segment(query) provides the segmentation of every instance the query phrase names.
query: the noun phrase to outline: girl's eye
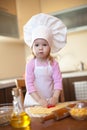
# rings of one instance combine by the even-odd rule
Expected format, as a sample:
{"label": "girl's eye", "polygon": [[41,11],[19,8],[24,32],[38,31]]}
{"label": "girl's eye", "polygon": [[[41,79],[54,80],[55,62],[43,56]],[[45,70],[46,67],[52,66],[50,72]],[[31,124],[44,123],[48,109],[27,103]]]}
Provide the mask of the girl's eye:
{"label": "girl's eye", "polygon": [[36,47],[40,46],[38,45],[40,44],[35,44]]}
{"label": "girl's eye", "polygon": [[43,44],[43,46],[47,46],[47,44]]}

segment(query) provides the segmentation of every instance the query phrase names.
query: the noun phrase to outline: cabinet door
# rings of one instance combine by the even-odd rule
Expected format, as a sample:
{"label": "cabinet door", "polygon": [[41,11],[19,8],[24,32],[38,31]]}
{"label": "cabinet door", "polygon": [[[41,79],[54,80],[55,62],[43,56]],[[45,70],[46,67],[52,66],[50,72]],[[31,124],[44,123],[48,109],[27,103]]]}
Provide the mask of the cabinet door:
{"label": "cabinet door", "polygon": [[83,81],[87,81],[87,76],[79,76],[79,77],[65,78],[63,79],[63,83],[64,93],[65,101],[75,101],[76,99],[75,90],[74,86],[74,82]]}
{"label": "cabinet door", "polygon": [[0,89],[0,104],[6,103],[5,102],[5,89]]}
{"label": "cabinet door", "polygon": [[70,101],[71,100],[70,91],[70,85],[68,79],[69,78],[65,78],[63,79],[63,83],[64,95],[65,101]]}
{"label": "cabinet door", "polygon": [[13,99],[12,94],[12,88],[16,87],[17,86],[13,86],[11,87],[5,88],[5,97],[6,103],[12,103]]}
{"label": "cabinet door", "polygon": [[[76,100],[75,90],[74,86],[74,82],[78,82],[79,80],[79,82],[83,81],[87,81],[87,76],[80,76],[82,77],[77,77],[69,78],[68,80],[70,88],[69,87],[70,91],[70,99],[71,101]],[[79,87],[80,87],[80,86],[79,85]],[[84,89],[84,91],[85,91],[85,90]]]}

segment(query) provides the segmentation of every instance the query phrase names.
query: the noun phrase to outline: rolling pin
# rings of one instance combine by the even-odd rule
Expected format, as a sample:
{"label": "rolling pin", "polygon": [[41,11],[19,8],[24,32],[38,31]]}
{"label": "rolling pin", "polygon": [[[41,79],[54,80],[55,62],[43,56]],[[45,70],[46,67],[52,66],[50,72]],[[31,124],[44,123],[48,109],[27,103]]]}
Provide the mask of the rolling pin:
{"label": "rolling pin", "polygon": [[[46,116],[41,118],[41,122],[44,123],[44,122],[52,119],[56,120],[60,120],[65,118],[69,116],[69,110],[65,107],[62,108],[57,110],[52,111],[52,114]],[[75,104],[71,104],[66,107],[71,108],[72,108],[77,104],[73,103]]]}

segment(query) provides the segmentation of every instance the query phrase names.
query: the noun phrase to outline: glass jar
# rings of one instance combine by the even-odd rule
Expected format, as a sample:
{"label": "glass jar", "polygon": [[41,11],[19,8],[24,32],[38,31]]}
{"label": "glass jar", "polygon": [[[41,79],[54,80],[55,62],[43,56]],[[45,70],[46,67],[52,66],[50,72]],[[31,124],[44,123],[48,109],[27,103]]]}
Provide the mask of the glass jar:
{"label": "glass jar", "polygon": [[24,128],[28,126],[29,126],[30,122],[30,118],[28,114],[24,111],[24,106],[22,100],[21,93],[21,89],[15,88],[12,89],[13,101],[13,112],[11,116],[11,121],[10,122],[11,126],[15,127],[16,128]]}

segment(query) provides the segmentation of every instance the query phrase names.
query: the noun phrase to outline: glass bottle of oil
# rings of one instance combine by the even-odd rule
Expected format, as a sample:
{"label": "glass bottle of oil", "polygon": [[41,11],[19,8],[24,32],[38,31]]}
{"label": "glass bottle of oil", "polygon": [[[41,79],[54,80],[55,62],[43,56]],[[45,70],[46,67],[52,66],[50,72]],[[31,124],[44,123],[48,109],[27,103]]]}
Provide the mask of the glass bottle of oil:
{"label": "glass bottle of oil", "polygon": [[21,95],[21,89],[15,88],[12,89],[13,101],[13,112],[11,118],[11,122],[10,120],[11,126],[12,126],[16,128],[24,128],[28,126],[29,126],[30,122],[30,118],[28,114],[24,111],[24,108]]}

